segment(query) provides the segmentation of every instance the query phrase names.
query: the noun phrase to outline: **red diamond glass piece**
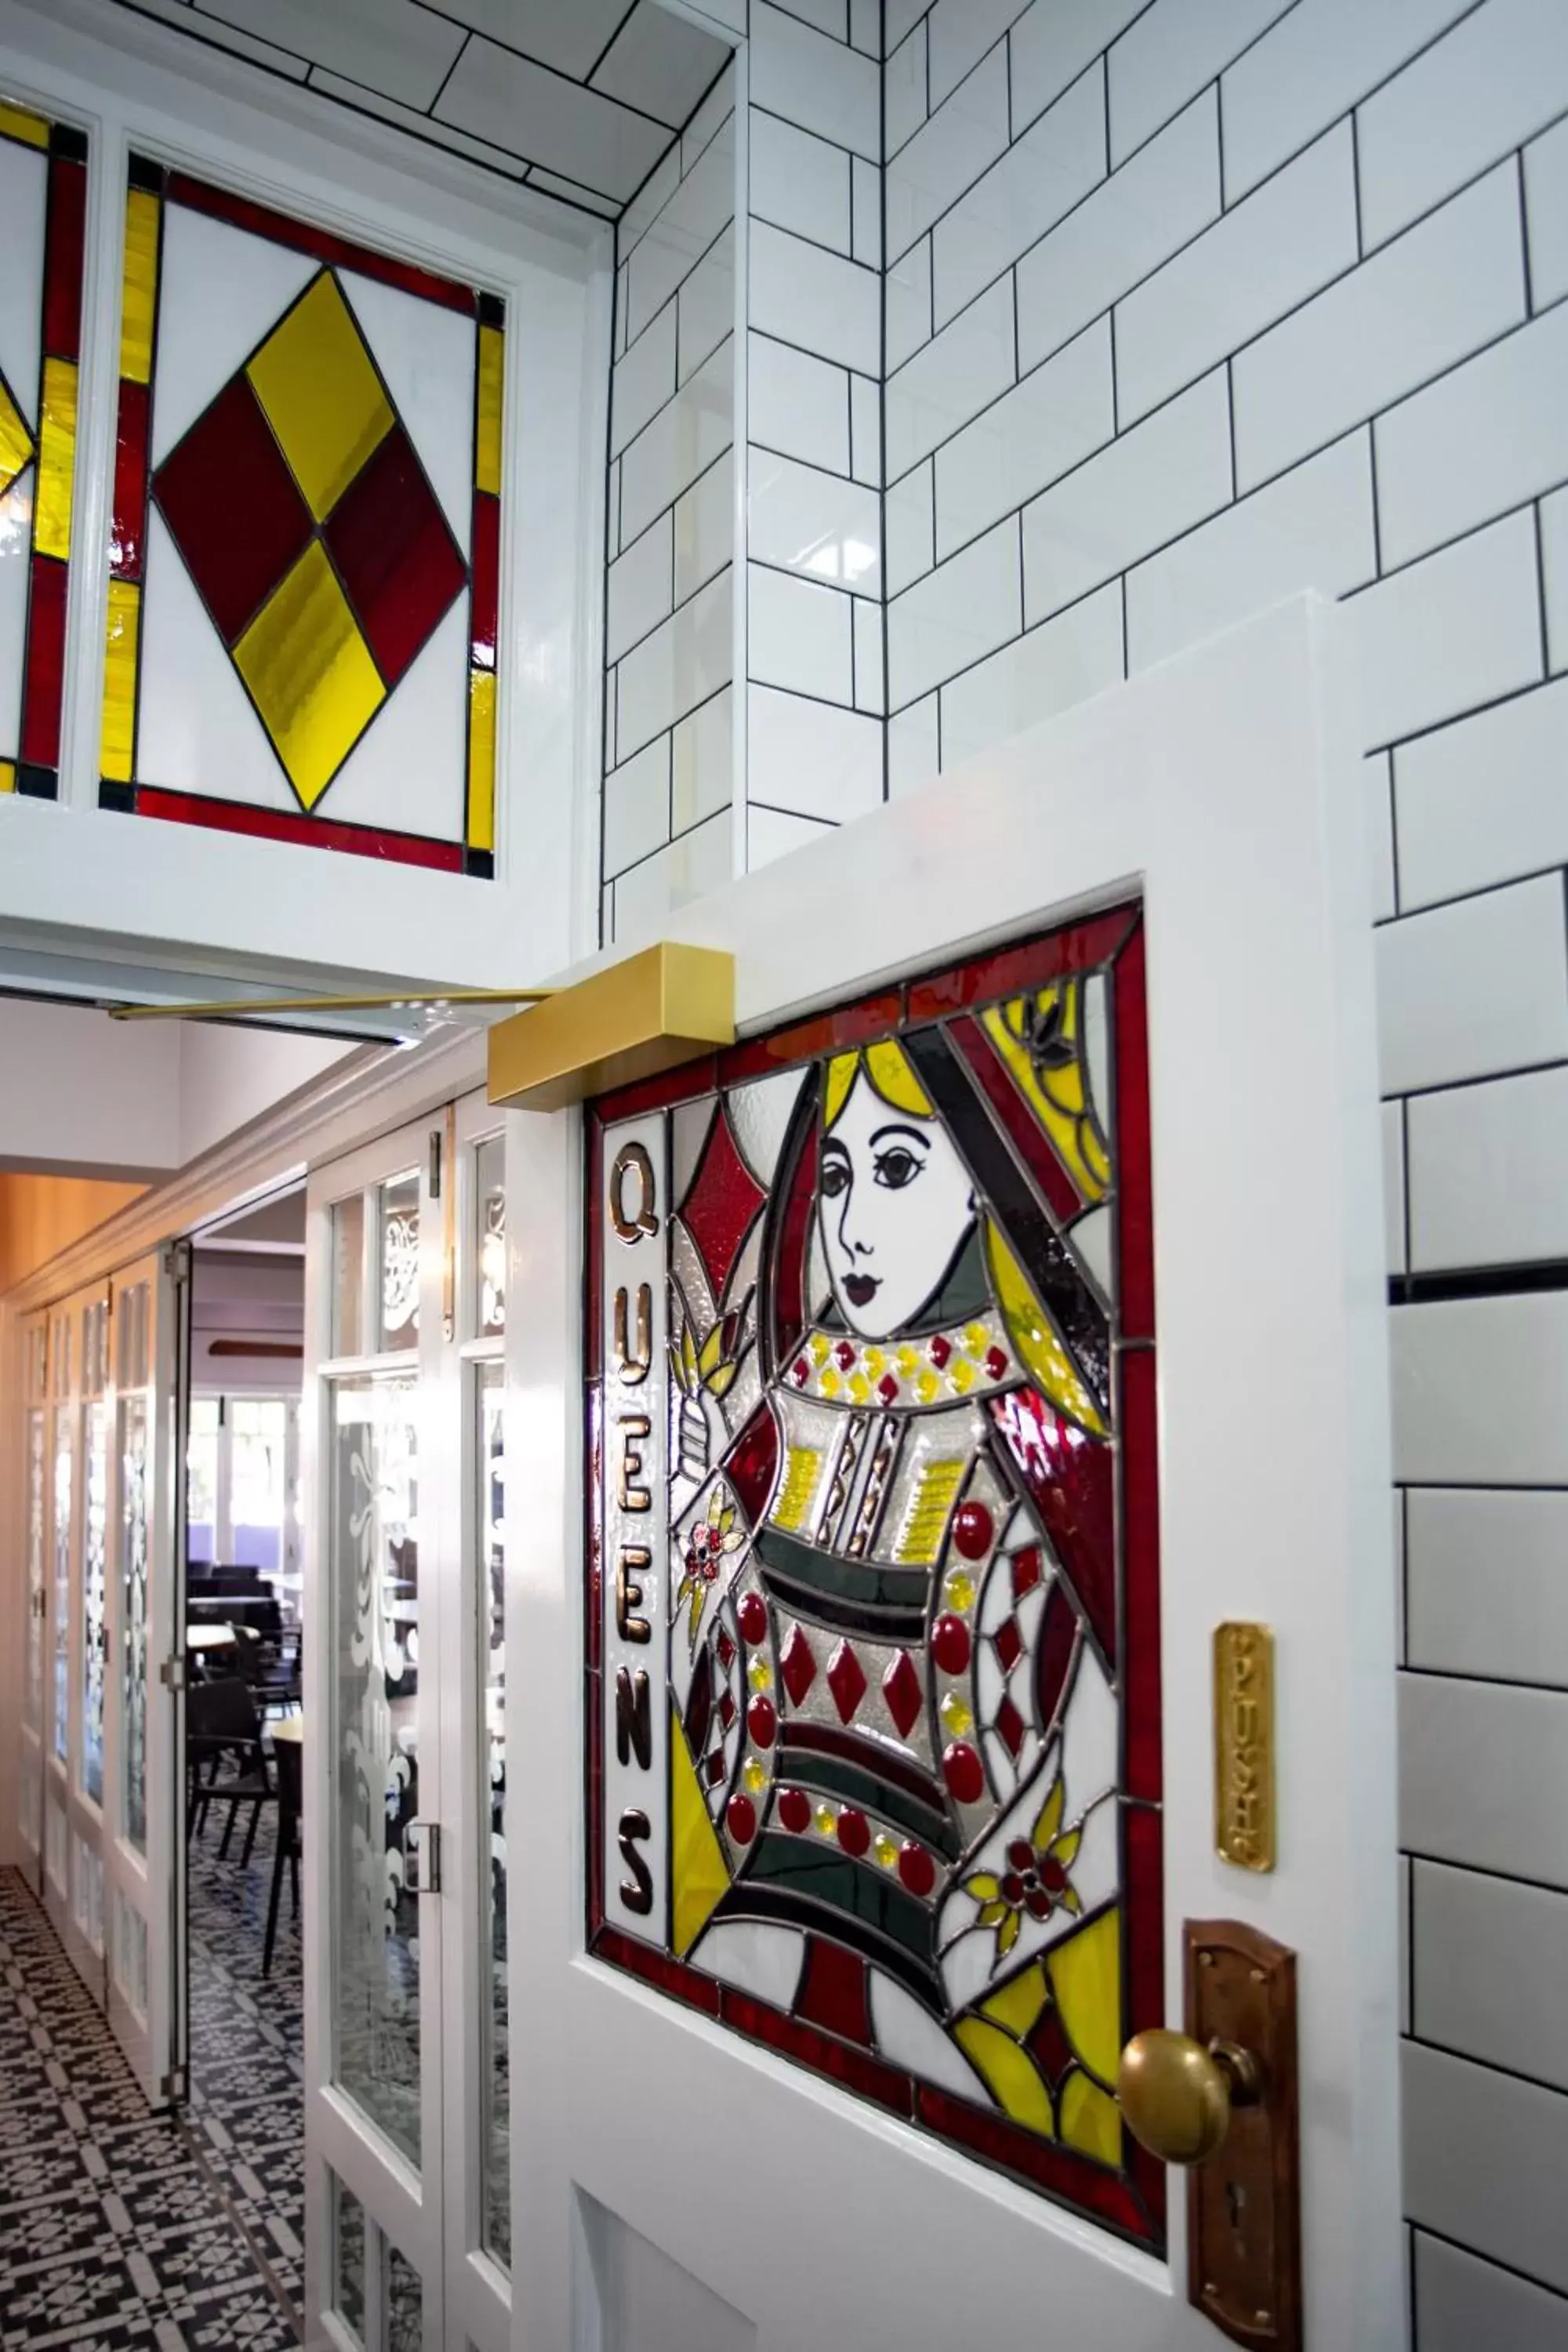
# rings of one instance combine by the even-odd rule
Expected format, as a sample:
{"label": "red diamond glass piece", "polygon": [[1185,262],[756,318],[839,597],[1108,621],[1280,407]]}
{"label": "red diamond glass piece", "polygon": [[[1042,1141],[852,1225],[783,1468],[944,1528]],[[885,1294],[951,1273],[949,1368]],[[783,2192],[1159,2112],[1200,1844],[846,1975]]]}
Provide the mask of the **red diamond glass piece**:
{"label": "red diamond glass piece", "polygon": [[816,1677],[816,1663],[808,1640],[800,1625],[794,1624],[780,1653],[780,1675],[792,1704],[797,1707],[802,1705]]}
{"label": "red diamond glass piece", "polygon": [[853,1718],[867,1687],[866,1676],[853,1648],[847,1642],[840,1640],[828,1664],[826,1677],[840,1719],[847,1724]]}
{"label": "red diamond glass piece", "polygon": [[324,526],[323,537],[381,675],[389,688],[402,678],[464,585],[465,565],[445,517],[402,425],[395,423],[343,494]]}
{"label": "red diamond glass piece", "polygon": [[998,1629],[994,1638],[995,1652],[1005,1674],[1010,1672],[1022,1652],[1022,1637],[1015,1619],[1010,1615]]}
{"label": "red diamond glass piece", "polygon": [[697,1170],[681,1205],[680,1214],[700,1255],[716,1297],[721,1294],[742,1244],[765,1196],[741,1158],[721,1104],[715,1112]]}
{"label": "red diamond glass piece", "polygon": [[907,1738],[920,1715],[923,1696],[920,1675],[908,1652],[900,1652],[887,1668],[882,1677],[881,1689],[889,1715],[901,1736]]}
{"label": "red diamond glass piece", "polygon": [[1017,1758],[1025,1729],[1023,1720],[1011,1698],[1005,1696],[995,1717],[995,1727],[1014,1759]]}
{"label": "red diamond glass piece", "polygon": [[154,474],[154,495],[184,561],[226,645],[232,646],[312,536],[312,519],[246,376],[233,377]]}

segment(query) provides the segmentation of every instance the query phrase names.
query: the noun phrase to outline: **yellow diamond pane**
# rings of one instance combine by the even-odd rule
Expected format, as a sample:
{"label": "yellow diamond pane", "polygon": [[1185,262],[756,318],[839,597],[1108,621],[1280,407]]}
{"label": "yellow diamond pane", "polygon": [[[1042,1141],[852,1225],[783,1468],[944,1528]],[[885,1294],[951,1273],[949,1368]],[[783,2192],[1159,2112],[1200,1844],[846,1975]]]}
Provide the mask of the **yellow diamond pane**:
{"label": "yellow diamond pane", "polygon": [[160,198],[149,191],[132,189],[128,194],[123,262],[120,364],[121,377],[146,384],[151,378],[159,245]]}
{"label": "yellow diamond pane", "polygon": [[0,134],[40,149],[47,149],[49,135],[48,125],[45,121],[27,110],[4,100],[0,100]]}
{"label": "yellow diamond pane", "polygon": [[325,271],[317,278],[250,361],[247,373],[311,512],[323,521],[392,425],[394,413],[336,281]]}
{"label": "yellow diamond pane", "polygon": [[491,326],[480,326],[479,334],[475,470],[475,485],[479,490],[499,495],[500,486],[504,345],[502,331]]}
{"label": "yellow diamond pane", "polygon": [[312,808],[384,698],[384,688],[321,543],[310,544],[235,646],[234,658],[302,805]]}
{"label": "yellow diamond pane", "polygon": [[100,774],[107,779],[127,782],[132,780],[141,589],[134,583],[111,580],[109,584],[104,692],[100,743]]}
{"label": "yellow diamond pane", "polygon": [[26,423],[4,380],[0,376],[0,496],[9,488],[31,458],[33,452],[32,438]]}
{"label": "yellow diamond pane", "polygon": [[476,669],[470,672],[467,838],[469,847],[491,852],[494,848],[495,753],[495,713],[496,678],[493,672]]}
{"label": "yellow diamond pane", "polygon": [[72,498],[77,417],[78,369],[75,362],[50,357],[45,360],[37,493],[34,543],[37,551],[68,561],[70,551]]}

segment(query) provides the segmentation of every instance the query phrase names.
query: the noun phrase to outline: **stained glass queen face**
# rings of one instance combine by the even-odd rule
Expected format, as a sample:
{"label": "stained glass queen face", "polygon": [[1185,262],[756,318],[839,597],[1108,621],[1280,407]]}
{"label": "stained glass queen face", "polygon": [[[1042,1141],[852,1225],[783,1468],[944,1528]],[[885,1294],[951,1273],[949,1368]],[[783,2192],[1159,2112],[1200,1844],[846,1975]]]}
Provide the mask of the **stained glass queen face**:
{"label": "stained glass queen face", "polygon": [[1163,2186],[1124,2137],[1110,2087],[1124,2039],[1160,2014],[1158,1696],[1152,1339],[1141,925],[1126,908],[734,1053],[689,1088],[601,1104],[594,1126],[594,1418],[601,1475],[590,1625],[595,1948],[1148,2242],[1161,2235]]}

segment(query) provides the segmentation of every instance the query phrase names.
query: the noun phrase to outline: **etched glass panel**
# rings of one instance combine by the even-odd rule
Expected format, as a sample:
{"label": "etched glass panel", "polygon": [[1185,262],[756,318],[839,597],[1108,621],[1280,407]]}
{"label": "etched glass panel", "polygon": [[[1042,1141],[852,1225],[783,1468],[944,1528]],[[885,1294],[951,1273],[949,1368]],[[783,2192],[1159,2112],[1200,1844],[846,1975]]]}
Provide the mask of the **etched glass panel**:
{"label": "etched glass panel", "polygon": [[413,1171],[382,1184],[378,1195],[380,1346],[384,1352],[416,1349],[419,1331],[419,1178]]}
{"label": "etched glass panel", "polygon": [[331,1577],[333,1727],[336,1791],[332,1832],[334,2022],[337,2079],[415,2164],[420,2157],[420,1971],[418,1900],[408,1885],[409,1830],[418,1811],[417,1387],[410,1377],[384,1375],[334,1382],[331,1392]]}
{"label": "etched glass panel", "polygon": [[138,1853],[146,1852],[146,1763],[148,1629],[147,1402],[144,1395],[132,1395],[121,1407],[121,1609],[122,1631],[122,1814],[126,1837]]}
{"label": "etched glass panel", "polygon": [[25,1722],[31,1730],[39,1727],[43,1703],[44,1625],[46,1603],[46,1539],[47,1500],[47,1473],[45,1412],[36,1409],[27,1413],[27,1612]]}
{"label": "etched glass panel", "polygon": [[58,1405],[54,1413],[53,1500],[53,1587],[51,1609],[53,1659],[52,1748],[55,1758],[62,1765],[66,1762],[68,1744],[68,1672],[71,1560],[75,1500],[75,1435],[73,1409]]}
{"label": "etched glass panel", "polygon": [[83,1571],[81,1787],[89,1801],[101,1804],[103,1786],[103,1715],[107,1650],[107,1534],[109,1407],[100,1398],[87,1406],[83,1501]]}
{"label": "etched glass panel", "polygon": [[734,1050],[660,1087],[602,1100],[590,1112],[589,1459],[600,1465],[587,1584],[591,1949],[713,2014],[737,2029],[1144,2245],[1164,2243],[1164,2174],[1124,2134],[1112,2087],[1124,2041],[1163,2018],[1159,1633],[1152,1286],[1142,915],[1127,906],[902,984]]}
{"label": "etched glass panel", "polygon": [[474,1327],[479,1336],[500,1336],[505,1329],[506,1234],[505,1228],[504,1139],[498,1136],[481,1142],[476,1153],[477,1245],[475,1258],[479,1287]]}
{"label": "etched glass panel", "polygon": [[506,1854],[504,1369],[494,1361],[478,1368],[479,1573],[482,1582],[479,1612],[479,1682],[484,1694],[479,1818],[489,1826],[489,1867],[479,1873],[480,1916],[479,1947],[486,1979],[480,1989],[483,2215],[484,2244],[504,2264],[510,2264],[510,2099],[507,1958]]}

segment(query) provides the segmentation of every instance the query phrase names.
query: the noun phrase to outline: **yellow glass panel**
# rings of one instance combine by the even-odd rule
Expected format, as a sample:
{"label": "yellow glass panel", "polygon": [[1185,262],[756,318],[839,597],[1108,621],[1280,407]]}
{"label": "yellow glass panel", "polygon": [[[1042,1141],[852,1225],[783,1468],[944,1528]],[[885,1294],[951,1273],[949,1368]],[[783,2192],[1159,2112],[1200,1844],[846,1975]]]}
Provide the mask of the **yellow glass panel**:
{"label": "yellow glass panel", "polygon": [[0,495],[9,488],[33,456],[32,436],[4,381],[0,377]]}
{"label": "yellow glass panel", "polygon": [[132,189],[128,194],[122,277],[120,374],[123,378],[146,384],[151,379],[158,264],[161,199],[151,191]]}
{"label": "yellow glass panel", "polygon": [[100,775],[121,782],[132,781],[141,588],[135,583],[112,580],[109,583],[104,689],[100,740]]}
{"label": "yellow glass panel", "polygon": [[307,809],[312,808],[384,698],[384,689],[321,544],[313,541],[259,612],[235,648],[234,658],[300,799]]}
{"label": "yellow glass panel", "polygon": [[34,541],[35,551],[66,561],[70,553],[72,499],[77,418],[78,368],[75,362],[48,357],[44,363],[43,402],[38,457],[38,482]]}
{"label": "yellow glass panel", "polygon": [[1056,1945],[1046,1962],[1063,2022],[1074,2050],[1088,2067],[1108,2084],[1114,2081],[1121,2053],[1120,1913],[1112,1907],[1082,1930]]}
{"label": "yellow glass panel", "polygon": [[955,2037],[1009,2118],[1045,2137],[1055,2137],[1054,2123],[1048,2090],[1032,2061],[1009,2034],[976,2016],[962,2019],[954,2028]]}
{"label": "yellow glass panel", "polygon": [[672,1942],[676,1954],[684,1957],[697,1938],[730,1883],[729,1871],[696,1776],[679,1711],[672,1708],[670,1729],[671,1873],[673,1903]]}
{"label": "yellow glass panel", "polygon": [[1108,2165],[1116,2165],[1121,2157],[1121,2131],[1120,2112],[1113,2099],[1086,2076],[1074,2072],[1063,2086],[1061,2097],[1061,2130],[1065,2142]]}
{"label": "yellow glass panel", "polygon": [[471,670],[469,687],[468,821],[468,845],[478,850],[493,851],[494,840],[496,677],[492,671]]}
{"label": "yellow glass panel", "polygon": [[1037,1961],[984,2003],[984,2014],[1022,2041],[1034,2027],[1046,2002],[1046,1990],[1041,1965]]}
{"label": "yellow glass panel", "polygon": [[15,791],[15,767],[13,762],[8,760],[0,760],[0,793],[11,793]]}
{"label": "yellow glass panel", "polygon": [[4,100],[0,100],[0,134],[47,151],[49,136],[48,125],[45,121],[27,110]]}
{"label": "yellow glass panel", "polygon": [[322,271],[248,363],[247,373],[309,505],[318,520],[325,520],[393,424],[393,413],[363,341],[334,278]]}
{"label": "yellow glass panel", "polygon": [[504,335],[500,329],[482,325],[479,331],[475,474],[476,488],[499,496],[500,488],[502,410],[504,366]]}

